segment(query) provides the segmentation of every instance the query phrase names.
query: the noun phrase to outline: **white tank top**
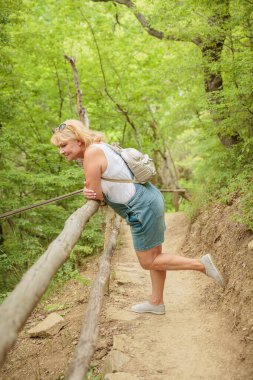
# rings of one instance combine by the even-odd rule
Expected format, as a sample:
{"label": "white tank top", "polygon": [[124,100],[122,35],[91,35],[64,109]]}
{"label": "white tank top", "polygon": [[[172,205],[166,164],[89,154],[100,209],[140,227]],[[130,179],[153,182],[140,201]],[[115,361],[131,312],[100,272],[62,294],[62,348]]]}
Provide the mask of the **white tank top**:
{"label": "white tank top", "polygon": [[[123,159],[116,153],[105,144],[103,143],[95,143],[91,146],[95,146],[101,149],[104,153],[107,160],[107,166],[106,170],[102,174],[102,176],[114,179],[132,179],[131,173]],[[117,203],[126,204],[135,193],[135,187],[133,183],[119,183],[107,181],[101,179],[101,183],[102,191],[111,202]]]}

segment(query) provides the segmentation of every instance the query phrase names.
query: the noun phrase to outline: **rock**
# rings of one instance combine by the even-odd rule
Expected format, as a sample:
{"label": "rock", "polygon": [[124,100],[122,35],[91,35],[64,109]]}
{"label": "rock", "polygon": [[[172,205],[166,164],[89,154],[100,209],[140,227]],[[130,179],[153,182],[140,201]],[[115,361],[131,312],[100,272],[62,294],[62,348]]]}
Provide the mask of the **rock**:
{"label": "rock", "polygon": [[105,375],[104,380],[142,380],[141,378],[133,374],[124,372],[120,372],[116,373],[109,373]]}
{"label": "rock", "polygon": [[28,331],[29,336],[32,337],[43,337],[52,336],[56,334],[62,329],[65,324],[64,320],[59,314],[55,313],[51,313],[51,314],[47,316],[44,320],[34,327]]}
{"label": "rock", "polygon": [[125,364],[129,361],[129,357],[125,354],[120,351],[116,350],[112,350],[109,354],[105,360],[104,364],[103,373],[106,374],[107,374],[120,371]]}
{"label": "rock", "polygon": [[249,250],[253,250],[253,238],[248,244],[248,248]]}

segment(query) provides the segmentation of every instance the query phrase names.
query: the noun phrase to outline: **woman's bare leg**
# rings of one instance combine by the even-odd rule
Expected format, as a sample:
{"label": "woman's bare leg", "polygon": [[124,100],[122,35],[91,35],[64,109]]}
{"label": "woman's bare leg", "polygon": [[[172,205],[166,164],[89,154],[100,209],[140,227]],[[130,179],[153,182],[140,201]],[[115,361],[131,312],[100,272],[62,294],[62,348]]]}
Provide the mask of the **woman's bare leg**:
{"label": "woman's bare leg", "polygon": [[152,286],[152,293],[150,297],[150,303],[158,305],[163,304],[163,295],[164,287],[166,276],[166,271],[164,271],[150,270],[150,274]]}
{"label": "woman's bare leg", "polygon": [[177,255],[166,254],[161,252],[162,248],[161,245],[145,251],[137,251],[136,253],[141,266],[145,269],[162,271],[171,270],[192,270],[199,271],[204,273],[205,271],[204,265],[201,263],[200,259],[192,259]]}
{"label": "woman's bare leg", "polygon": [[181,256],[162,253],[162,245],[156,247],[149,250],[143,251],[137,251],[136,253],[141,266],[145,269],[150,270],[151,281],[152,285],[152,294],[150,299],[150,303],[158,305],[163,303],[163,296],[164,286],[166,275],[166,270],[194,270],[199,271],[205,273],[205,269],[204,266],[199,259],[194,259],[188,258]]}

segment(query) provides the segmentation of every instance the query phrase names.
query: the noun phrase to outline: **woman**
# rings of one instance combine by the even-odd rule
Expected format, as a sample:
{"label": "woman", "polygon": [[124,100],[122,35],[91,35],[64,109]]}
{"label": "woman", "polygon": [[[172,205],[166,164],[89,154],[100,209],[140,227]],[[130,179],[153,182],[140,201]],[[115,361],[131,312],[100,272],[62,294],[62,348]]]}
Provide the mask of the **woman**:
{"label": "woman", "polygon": [[164,203],[163,196],[157,188],[149,183],[144,185],[131,183],[123,183],[106,181],[102,178],[126,179],[131,180],[133,176],[122,158],[105,144],[103,134],[87,129],[79,120],[68,120],[54,130],[51,141],[69,161],[83,159],[83,165],[86,181],[84,192],[85,197],[90,200],[104,201],[130,224],[133,242],[140,265],[145,269],[150,271],[152,293],[148,301],[132,306],[132,311],[139,313],[165,314],[165,309],[163,298],[164,285],[167,270],[194,270],[204,273],[220,285],[224,285],[223,278],[214,264],[210,254],[206,254],[199,259],[194,259],[168,254],[162,252],[162,244],[164,240],[165,225],[164,220]]}

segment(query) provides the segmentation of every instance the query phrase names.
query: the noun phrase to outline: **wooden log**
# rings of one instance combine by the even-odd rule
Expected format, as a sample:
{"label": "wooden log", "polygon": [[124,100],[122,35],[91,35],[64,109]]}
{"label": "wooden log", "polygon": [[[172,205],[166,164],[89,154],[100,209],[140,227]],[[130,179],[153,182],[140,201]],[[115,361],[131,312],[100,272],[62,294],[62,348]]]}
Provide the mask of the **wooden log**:
{"label": "wooden log", "polygon": [[[104,238],[104,249],[106,248],[110,240],[113,226],[113,224],[115,220],[115,212],[110,207],[106,207],[106,224]],[[104,294],[106,295],[109,295],[110,280],[110,276],[109,275],[105,284],[104,290]]]}
{"label": "wooden log", "polygon": [[172,189],[165,189],[161,188],[163,189],[158,189],[162,192],[172,192],[174,194],[178,194],[184,198],[188,201],[191,201],[191,195],[187,189],[182,189],[178,188]]}
{"label": "wooden log", "polygon": [[83,323],[81,334],[68,375],[67,380],[82,380],[89,369],[90,362],[95,350],[98,333],[98,328],[99,318],[102,307],[105,285],[110,273],[110,262],[113,251],[116,245],[116,241],[120,226],[121,217],[116,216],[111,235],[111,237],[100,260],[99,272],[98,273],[92,287],[87,308],[86,317]]}
{"label": "wooden log", "polygon": [[88,201],[87,204],[77,210],[66,220],[64,228],[58,236],[49,246],[47,250],[32,267],[28,270],[14,290],[10,295],[3,303],[0,307],[0,363],[2,363],[8,351],[16,341],[18,332],[24,324],[49,285],[50,281],[59,268],[66,260],[75,244],[79,238],[83,230],[84,226],[99,208],[99,202],[93,201]]}

